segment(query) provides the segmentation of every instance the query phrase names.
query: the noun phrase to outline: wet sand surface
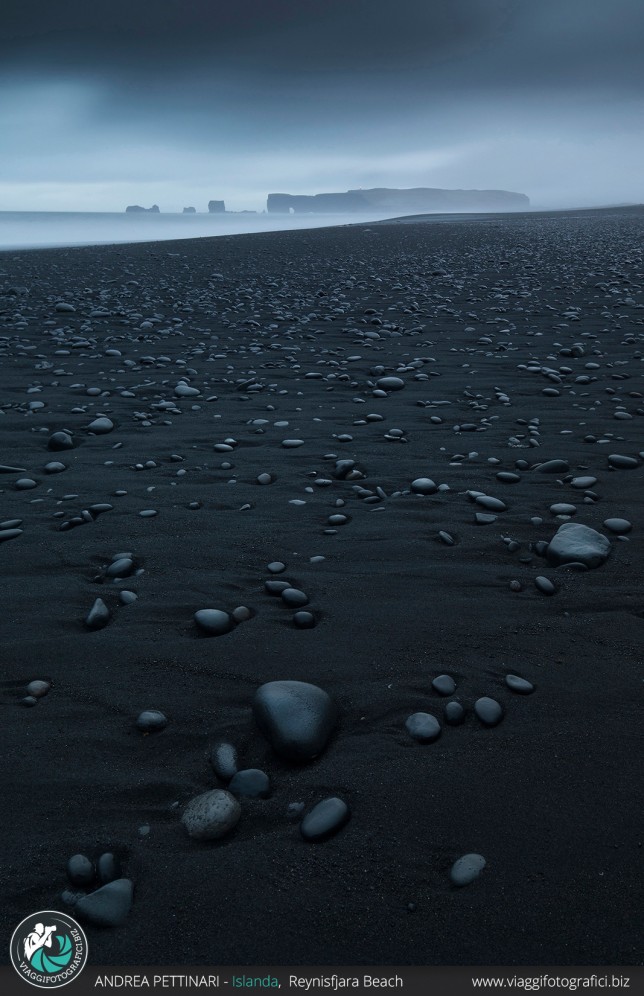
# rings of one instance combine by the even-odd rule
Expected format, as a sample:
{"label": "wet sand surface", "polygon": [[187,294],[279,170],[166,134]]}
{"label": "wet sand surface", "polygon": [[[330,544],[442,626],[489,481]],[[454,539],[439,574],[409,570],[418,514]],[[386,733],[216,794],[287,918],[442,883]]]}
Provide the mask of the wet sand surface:
{"label": "wet sand surface", "polygon": [[[124,246],[9,252],[0,255],[0,415],[4,788],[2,915],[7,937],[22,918],[39,909],[65,909],[85,922],[93,964],[637,964],[642,962],[642,652],[644,628],[644,209],[624,209],[351,227]],[[236,816],[216,840],[196,840],[181,817],[192,799],[213,790],[227,791],[233,767],[265,772],[269,795],[244,775]],[[271,729],[262,721],[255,693],[275,680],[316,685],[330,697],[293,706],[310,759],[279,747],[288,708],[278,700]],[[301,820],[322,800],[338,797],[347,806],[320,840],[304,837]],[[457,859],[473,852],[486,862],[468,885],[456,886],[449,873]],[[228,773],[211,751],[227,743]],[[99,926],[96,908],[119,925]],[[122,885],[95,897],[111,878]]]}

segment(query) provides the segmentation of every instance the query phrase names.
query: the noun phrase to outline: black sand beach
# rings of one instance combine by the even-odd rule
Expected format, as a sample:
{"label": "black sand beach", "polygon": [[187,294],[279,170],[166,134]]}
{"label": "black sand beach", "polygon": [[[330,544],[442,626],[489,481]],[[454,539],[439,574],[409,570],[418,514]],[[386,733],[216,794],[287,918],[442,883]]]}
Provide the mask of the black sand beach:
{"label": "black sand beach", "polygon": [[[133,905],[122,927],[86,925],[94,964],[378,964],[629,965],[642,963],[642,663],[644,623],[644,208],[369,225],[150,244],[0,254],[2,689],[5,782],[1,840],[5,935],[32,911],[65,908],[61,895],[82,892],[65,875],[70,856],[114,853],[134,887]],[[316,760],[295,764],[277,756],[252,716],[252,699],[260,685],[277,679],[310,682],[329,692],[340,712],[332,736]],[[269,799],[240,798],[241,818],[231,833],[211,843],[190,838],[180,819],[191,798],[226,785],[213,771],[209,751],[221,740],[237,747],[240,768],[261,768],[271,779]],[[550,541],[565,522],[580,523],[608,537],[611,552],[600,566],[556,564]],[[330,795],[347,802],[352,818],[327,841],[307,841],[300,832],[301,816]],[[243,606],[251,615],[220,636],[202,636],[193,615],[206,607],[230,613]],[[291,608],[264,588],[271,578],[305,592],[315,626],[298,628]],[[443,728],[434,743],[420,743],[407,733],[406,719],[419,711],[435,716]],[[450,882],[452,864],[470,851],[486,858],[479,877],[460,889]],[[504,717],[489,727],[473,711],[481,696],[498,701]],[[166,728],[144,734],[135,723],[146,709],[161,710]],[[84,622],[98,597],[111,613],[106,626],[93,630]],[[107,573],[116,553],[133,554],[125,577]],[[431,680],[446,673],[456,682],[453,696],[437,694]],[[466,709],[462,724],[446,723],[444,709],[454,699]],[[535,685],[531,694],[517,694],[504,681],[512,673]],[[52,685],[32,706],[23,702],[34,679]],[[74,448],[49,450],[51,434],[67,430]],[[122,605],[121,589],[138,597]]]}

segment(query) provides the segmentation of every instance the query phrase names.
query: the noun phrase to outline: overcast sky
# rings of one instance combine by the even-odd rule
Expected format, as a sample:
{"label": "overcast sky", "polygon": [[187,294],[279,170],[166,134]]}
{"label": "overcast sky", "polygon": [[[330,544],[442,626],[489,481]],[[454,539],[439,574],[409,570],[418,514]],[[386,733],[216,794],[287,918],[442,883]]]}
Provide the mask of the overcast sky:
{"label": "overcast sky", "polygon": [[122,210],[127,203],[157,204],[169,212],[191,204],[204,211],[209,198],[225,199],[229,208],[263,209],[267,192],[311,193],[369,186],[500,188],[528,193],[534,206],[571,206],[644,201],[644,0],[227,0],[4,0],[0,20],[0,210]]}

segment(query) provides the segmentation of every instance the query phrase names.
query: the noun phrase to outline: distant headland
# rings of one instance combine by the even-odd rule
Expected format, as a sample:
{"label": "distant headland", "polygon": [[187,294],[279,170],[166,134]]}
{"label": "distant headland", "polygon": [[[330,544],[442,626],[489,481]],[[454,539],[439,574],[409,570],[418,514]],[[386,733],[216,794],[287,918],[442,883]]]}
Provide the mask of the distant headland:
{"label": "distant headland", "polygon": [[313,195],[295,195],[276,193],[268,195],[267,210],[271,213],[323,213],[332,212],[361,213],[385,212],[410,213],[468,211],[501,211],[526,209],[530,202],[525,194],[501,190],[463,190],[420,187],[408,189],[382,188],[348,190],[341,193],[324,193]]}
{"label": "distant headland", "polygon": [[[356,189],[343,192],[325,193],[310,195],[295,195],[283,193],[269,193],[267,199],[267,212],[284,214],[305,213],[371,214],[376,213],[413,214],[432,212],[482,212],[527,210],[530,204],[529,197],[522,193],[503,190],[468,190],[418,187],[406,189],[388,188]],[[226,211],[224,200],[209,200],[207,208],[209,214],[255,214],[255,211]],[[156,204],[149,208],[131,205],[126,208],[126,213],[159,213],[160,208]],[[196,214],[196,207],[184,207],[183,214]]]}

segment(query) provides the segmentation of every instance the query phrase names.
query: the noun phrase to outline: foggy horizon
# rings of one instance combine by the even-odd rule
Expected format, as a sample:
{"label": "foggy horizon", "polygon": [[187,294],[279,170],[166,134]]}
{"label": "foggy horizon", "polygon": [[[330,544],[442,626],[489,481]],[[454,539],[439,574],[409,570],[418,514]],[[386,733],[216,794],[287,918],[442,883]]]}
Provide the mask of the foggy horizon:
{"label": "foggy horizon", "polygon": [[267,6],[255,0],[240,0],[233,10],[195,0],[187,11],[177,0],[159,0],[154,9],[118,0],[108,7],[85,8],[78,0],[68,0],[61,9],[40,3],[26,7],[9,0],[0,30],[0,124],[5,146],[0,166],[0,211],[123,211],[128,204],[158,205],[163,213],[181,212],[187,205],[205,213],[209,199],[225,200],[228,211],[265,210],[268,192],[304,194],[372,187],[472,189],[503,189],[528,194],[531,210],[642,203],[641,165],[644,153],[642,48],[644,9],[633,0],[587,5],[580,0],[535,5],[519,0],[456,0],[427,7],[417,0],[296,3],[283,0]]}

